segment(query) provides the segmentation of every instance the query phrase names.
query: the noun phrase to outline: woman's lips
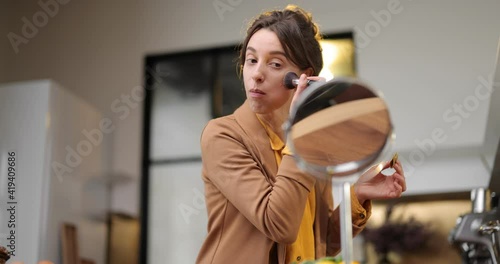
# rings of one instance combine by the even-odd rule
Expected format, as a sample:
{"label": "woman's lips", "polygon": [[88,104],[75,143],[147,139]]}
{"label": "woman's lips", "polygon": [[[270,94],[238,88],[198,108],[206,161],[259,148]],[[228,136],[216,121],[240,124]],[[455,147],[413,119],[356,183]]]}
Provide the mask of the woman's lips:
{"label": "woman's lips", "polygon": [[258,89],[251,89],[250,91],[249,89],[250,96],[256,98],[262,97],[266,94],[264,92]]}

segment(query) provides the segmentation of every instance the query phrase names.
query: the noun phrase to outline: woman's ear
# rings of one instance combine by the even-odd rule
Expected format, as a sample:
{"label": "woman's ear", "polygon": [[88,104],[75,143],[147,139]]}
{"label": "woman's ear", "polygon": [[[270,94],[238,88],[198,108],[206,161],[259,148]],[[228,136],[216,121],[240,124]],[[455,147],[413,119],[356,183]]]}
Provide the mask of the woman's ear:
{"label": "woman's ear", "polygon": [[308,76],[312,76],[314,72],[314,70],[310,67],[308,68],[303,72]]}

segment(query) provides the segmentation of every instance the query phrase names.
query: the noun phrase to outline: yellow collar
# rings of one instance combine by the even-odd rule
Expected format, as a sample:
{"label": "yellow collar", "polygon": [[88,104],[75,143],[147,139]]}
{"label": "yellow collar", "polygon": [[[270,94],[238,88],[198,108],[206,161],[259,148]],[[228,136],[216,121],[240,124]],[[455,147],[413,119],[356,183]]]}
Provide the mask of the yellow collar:
{"label": "yellow collar", "polygon": [[270,140],[271,148],[276,151],[280,151],[284,148],[285,144],[284,143],[280,138],[271,128],[271,127],[266,124],[257,116],[257,118],[263,126],[266,131],[268,135]]}

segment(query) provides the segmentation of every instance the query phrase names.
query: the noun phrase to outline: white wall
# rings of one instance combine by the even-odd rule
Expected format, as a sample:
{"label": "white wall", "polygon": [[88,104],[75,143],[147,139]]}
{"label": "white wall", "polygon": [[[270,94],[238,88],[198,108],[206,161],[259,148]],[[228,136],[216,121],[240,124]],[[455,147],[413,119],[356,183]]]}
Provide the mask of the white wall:
{"label": "white wall", "polygon": [[[242,38],[246,21],[265,8],[283,7],[286,1],[243,1],[155,0],[140,4],[131,1],[116,3],[97,1],[72,1],[60,7],[59,11],[28,43],[20,46],[20,51],[9,63],[13,68],[6,80],[18,80],[51,77],[95,105],[116,122],[117,130],[108,136],[111,172],[123,172],[138,179],[140,172],[142,106],[130,106],[128,115],[113,112],[110,108],[113,102],[128,94],[136,85],[142,85],[142,68],[144,55],[219,46],[235,43]],[[491,0],[478,3],[467,1],[400,1],[400,13],[392,13],[390,22],[377,33],[364,27],[378,22],[372,13],[387,9],[388,0],[371,1],[297,1],[298,4],[313,12],[324,32],[329,33],[356,28],[357,35],[373,33],[367,46],[359,38],[358,69],[361,77],[385,93],[391,109],[398,135],[398,148],[409,153],[416,147],[415,140],[428,139],[435,128],[442,128],[448,137],[439,147],[446,148],[481,144],[483,137],[488,100],[481,101],[468,118],[459,118],[462,122],[457,129],[452,129],[453,122],[443,120],[444,113],[474,94],[474,89],[481,84],[478,78],[487,78],[493,70],[493,60],[500,30],[500,16],[496,13],[500,8],[500,2]],[[134,213],[138,212],[138,185],[127,185],[116,190],[113,205],[116,209]],[[42,8],[36,2],[31,4],[19,3],[10,30],[20,33],[23,16],[30,17]],[[220,2],[237,4],[219,17],[213,4]]]}

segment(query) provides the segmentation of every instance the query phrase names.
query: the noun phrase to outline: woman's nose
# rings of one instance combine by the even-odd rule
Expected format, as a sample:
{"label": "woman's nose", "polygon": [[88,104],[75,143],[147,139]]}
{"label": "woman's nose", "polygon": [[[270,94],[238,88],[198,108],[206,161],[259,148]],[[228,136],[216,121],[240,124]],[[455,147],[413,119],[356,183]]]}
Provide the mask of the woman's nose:
{"label": "woman's nose", "polygon": [[254,72],[252,74],[252,78],[256,83],[260,83],[263,82],[264,78],[264,75],[260,65],[257,65],[255,68]]}

